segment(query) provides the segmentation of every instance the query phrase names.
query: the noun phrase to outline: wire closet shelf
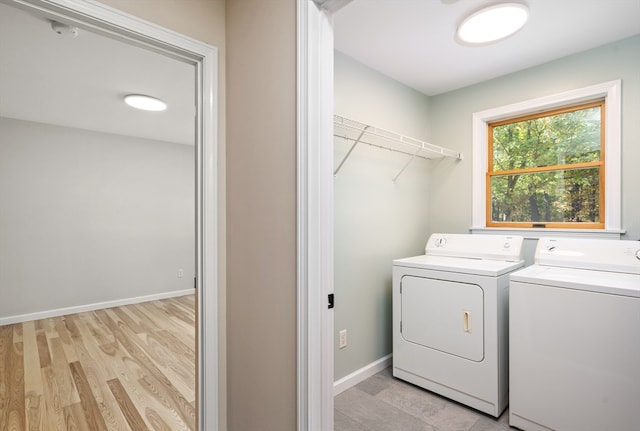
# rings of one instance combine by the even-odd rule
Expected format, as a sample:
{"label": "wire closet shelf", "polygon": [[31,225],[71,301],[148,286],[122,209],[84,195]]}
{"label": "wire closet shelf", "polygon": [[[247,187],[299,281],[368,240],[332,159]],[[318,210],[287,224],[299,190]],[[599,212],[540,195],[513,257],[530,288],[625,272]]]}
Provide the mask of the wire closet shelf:
{"label": "wire closet shelf", "polygon": [[350,141],[354,142],[334,172],[334,176],[339,172],[345,162],[349,157],[357,144],[362,143],[372,146],[389,150],[409,155],[411,157],[400,172],[393,178],[394,183],[415,157],[419,157],[425,159],[431,159],[448,157],[459,160],[463,160],[463,153],[432,144],[413,138],[369,125],[334,114],[334,136]]}

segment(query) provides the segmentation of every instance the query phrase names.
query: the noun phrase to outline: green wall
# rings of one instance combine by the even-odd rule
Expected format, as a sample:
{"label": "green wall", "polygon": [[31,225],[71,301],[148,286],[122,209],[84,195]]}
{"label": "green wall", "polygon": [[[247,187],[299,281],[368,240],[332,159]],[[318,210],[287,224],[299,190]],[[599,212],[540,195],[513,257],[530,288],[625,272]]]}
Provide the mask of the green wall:
{"label": "green wall", "polygon": [[[339,379],[390,353],[391,349],[391,261],[395,258],[423,253],[427,232],[429,179],[429,161],[415,158],[394,184],[393,179],[411,157],[359,143],[334,178],[334,273],[336,304],[334,312],[335,346],[335,378]],[[429,139],[429,109],[428,98],[420,93],[388,78],[336,51],[335,58],[335,114],[423,140]],[[335,167],[339,164],[353,142],[335,138]],[[348,335],[348,347],[338,349],[338,331],[346,328]]]}
{"label": "green wall", "polygon": [[634,189],[639,182],[637,166],[640,166],[640,120],[640,35],[567,57],[519,72],[430,98],[431,108],[430,122],[434,141],[464,152],[469,157],[453,171],[437,169],[431,170],[432,182],[437,178],[438,186],[430,189],[429,232],[440,231],[466,232],[471,225],[472,145],[472,114],[475,112],[620,79],[622,84],[622,226],[627,231],[623,239],[640,239],[640,202]]}
{"label": "green wall", "polygon": [[[335,113],[465,153],[462,161],[443,160],[438,162],[419,161],[394,185],[389,178],[402,158],[393,153],[362,147],[349,159],[335,180],[335,286],[336,298],[335,321],[335,379],[339,379],[391,353],[391,259],[421,254],[428,235],[434,232],[467,233],[471,227],[472,147],[472,113],[484,110],[618,79],[622,80],[622,225],[626,232],[622,239],[640,240],[640,201],[637,197],[637,186],[640,182],[640,85],[640,35],[465,88],[435,96],[427,97],[362,65],[337,51],[335,61]],[[349,346],[341,351],[337,347],[337,332],[346,328],[349,332]],[[526,258],[531,261],[536,242],[531,240],[525,243]],[[347,148],[336,139],[335,149],[337,164]]]}

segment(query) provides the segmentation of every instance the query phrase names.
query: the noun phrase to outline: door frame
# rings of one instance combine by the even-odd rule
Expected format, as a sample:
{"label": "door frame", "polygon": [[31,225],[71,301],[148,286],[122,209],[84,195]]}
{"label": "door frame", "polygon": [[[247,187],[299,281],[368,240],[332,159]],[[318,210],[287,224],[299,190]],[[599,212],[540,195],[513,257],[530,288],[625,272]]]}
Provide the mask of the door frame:
{"label": "door frame", "polygon": [[196,76],[196,140],[195,144],[196,222],[196,292],[197,322],[196,329],[197,385],[196,398],[198,417],[197,422],[199,431],[215,431],[226,426],[219,423],[219,352],[218,273],[218,183],[217,155],[218,149],[217,133],[218,129],[218,52],[217,48],[198,41],[99,3],[85,0],[0,0],[2,3],[35,13],[53,16],[63,22],[87,29],[121,41],[143,47],[195,66]]}
{"label": "door frame", "polygon": [[328,309],[328,294],[333,293],[333,261],[334,257],[333,230],[333,94],[333,36],[332,13],[350,0],[297,0],[297,233],[297,431],[333,431],[334,418],[333,399],[334,362],[333,353],[333,310]]}

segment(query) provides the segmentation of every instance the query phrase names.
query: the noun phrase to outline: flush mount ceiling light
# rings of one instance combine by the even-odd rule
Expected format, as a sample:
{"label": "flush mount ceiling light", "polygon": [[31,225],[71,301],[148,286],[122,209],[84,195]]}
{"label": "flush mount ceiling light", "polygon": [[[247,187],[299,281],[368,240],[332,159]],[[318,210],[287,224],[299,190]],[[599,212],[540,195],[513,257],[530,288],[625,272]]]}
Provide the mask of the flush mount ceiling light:
{"label": "flush mount ceiling light", "polygon": [[137,109],[149,111],[163,111],[167,109],[167,104],[159,99],[149,96],[137,94],[131,94],[124,97],[124,100],[126,104]]}
{"label": "flush mount ceiling light", "polygon": [[505,38],[515,33],[523,27],[528,18],[528,10],[527,6],[517,3],[504,3],[500,4],[495,4],[480,10],[472,14],[462,21],[457,30],[456,38],[460,43],[468,45],[481,45],[491,43]]}

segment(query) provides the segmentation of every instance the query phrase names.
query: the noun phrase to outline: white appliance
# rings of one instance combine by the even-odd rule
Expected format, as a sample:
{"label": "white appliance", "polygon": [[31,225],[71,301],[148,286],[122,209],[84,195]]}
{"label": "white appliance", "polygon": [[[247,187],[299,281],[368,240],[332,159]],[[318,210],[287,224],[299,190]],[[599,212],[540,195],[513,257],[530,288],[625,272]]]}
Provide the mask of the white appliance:
{"label": "white appliance", "polygon": [[497,417],[506,407],[508,400],[508,274],[522,267],[522,237],[516,236],[445,234],[437,233],[429,238],[423,255],[393,261],[393,375],[397,377]]}
{"label": "white appliance", "polygon": [[524,430],[632,431],[640,429],[640,242],[634,241],[543,238],[538,241],[534,265],[511,274],[510,297],[510,424]]}

